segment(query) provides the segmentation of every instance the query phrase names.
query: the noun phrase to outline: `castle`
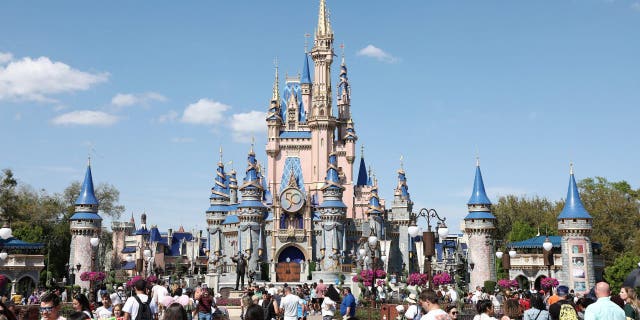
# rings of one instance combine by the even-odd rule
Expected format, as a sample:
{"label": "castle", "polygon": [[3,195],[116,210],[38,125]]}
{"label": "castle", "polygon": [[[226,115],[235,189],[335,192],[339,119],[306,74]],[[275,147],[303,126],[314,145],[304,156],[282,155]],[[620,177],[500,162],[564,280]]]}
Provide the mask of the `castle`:
{"label": "castle", "polygon": [[[355,173],[357,137],[351,111],[351,91],[346,63],[343,56],[334,97],[331,68],[334,55],[334,35],[328,16],[325,0],[321,0],[313,46],[304,56],[302,76],[286,79],[281,91],[277,65],[267,116],[266,168],[262,167],[252,144],[247,156],[247,165],[240,184],[234,170],[226,172],[221,151],[211,190],[210,205],[204,212],[208,226],[206,234],[183,231],[162,233],[156,228],[147,229],[145,216],[138,230],[133,222],[113,222],[113,261],[122,269],[152,274],[158,268],[165,272],[188,266],[190,274],[206,274],[206,281],[216,289],[233,286],[235,271],[231,258],[241,255],[247,258],[249,271],[256,279],[274,282],[294,282],[323,279],[327,281],[342,279],[349,283],[356,264],[366,268],[383,268],[390,274],[401,274],[407,270],[418,271],[425,262],[420,237],[411,238],[408,228],[416,223],[405,171],[401,164],[397,174],[397,183],[389,209],[379,196],[377,181],[368,170],[362,153]],[[491,202],[486,194],[479,164],[477,162],[473,193],[467,204],[469,213],[464,220],[465,241],[454,237],[454,247],[445,245],[446,238],[436,243],[436,270],[452,270],[442,263],[444,251],[457,251],[470,275],[470,288],[483,285],[485,280],[496,280],[494,240],[495,218],[491,211]],[[558,257],[552,269],[561,282],[580,289],[592,286],[596,278],[590,237],[592,219],[581,204],[572,170],[566,206],[557,219],[561,237],[554,238],[553,247]],[[70,264],[91,265],[87,255],[90,241],[100,230],[102,220],[97,213],[98,204],[93,195],[90,166],[71,223],[73,236]],[[538,281],[546,269],[539,251],[543,244],[534,241],[532,257],[513,259],[510,275]],[[310,57],[313,63],[313,75],[310,66]]]}

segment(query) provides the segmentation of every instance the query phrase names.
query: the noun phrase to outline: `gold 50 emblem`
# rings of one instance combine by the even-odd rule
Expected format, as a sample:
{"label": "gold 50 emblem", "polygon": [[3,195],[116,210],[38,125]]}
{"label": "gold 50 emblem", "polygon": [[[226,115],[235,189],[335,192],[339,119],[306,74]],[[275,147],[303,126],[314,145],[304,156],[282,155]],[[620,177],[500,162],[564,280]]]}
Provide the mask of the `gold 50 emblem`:
{"label": "gold 50 emblem", "polygon": [[280,197],[281,206],[284,211],[292,213],[300,210],[304,204],[305,201],[304,196],[301,191],[295,188],[288,188],[283,191]]}

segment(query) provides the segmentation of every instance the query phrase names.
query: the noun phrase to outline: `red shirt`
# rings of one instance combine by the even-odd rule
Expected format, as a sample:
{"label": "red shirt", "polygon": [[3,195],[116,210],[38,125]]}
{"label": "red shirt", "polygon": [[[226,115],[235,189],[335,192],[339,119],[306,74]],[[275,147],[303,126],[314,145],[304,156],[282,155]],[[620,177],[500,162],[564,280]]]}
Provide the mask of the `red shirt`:
{"label": "red shirt", "polygon": [[319,298],[324,298],[324,295],[327,289],[327,286],[323,283],[318,283],[316,287],[316,297]]}

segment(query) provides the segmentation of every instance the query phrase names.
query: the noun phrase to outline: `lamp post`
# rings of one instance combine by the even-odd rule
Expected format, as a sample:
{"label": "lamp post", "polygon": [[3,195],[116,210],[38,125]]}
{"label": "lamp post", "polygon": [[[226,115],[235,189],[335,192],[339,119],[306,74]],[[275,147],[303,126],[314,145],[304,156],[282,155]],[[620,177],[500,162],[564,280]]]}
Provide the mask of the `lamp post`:
{"label": "lamp post", "polygon": [[421,217],[425,218],[427,221],[427,231],[423,233],[423,237],[424,273],[428,275],[429,288],[432,288],[431,261],[432,256],[435,254],[435,234],[431,228],[431,218],[436,218],[438,221],[436,229],[438,233],[439,239],[445,239],[448,234],[448,228],[445,222],[447,218],[440,217],[435,209],[421,208],[418,213],[411,213],[412,225],[407,229],[412,238],[418,236],[419,232],[419,228],[417,226],[417,219]]}
{"label": "lamp post", "polygon": [[[12,235],[12,231],[7,222],[6,221],[1,229],[0,227],[0,238],[3,240],[7,240],[13,237]],[[8,256],[8,254],[3,248],[1,253],[0,251],[0,260],[4,261]],[[4,247],[4,242],[3,245]]]}
{"label": "lamp post", "polygon": [[544,263],[547,268],[548,273],[548,277],[551,277],[551,268],[554,264],[553,258],[553,254],[552,249],[553,249],[553,245],[550,240],[548,234],[543,244],[543,251]]}
{"label": "lamp post", "polygon": [[[95,271],[96,250],[99,244],[100,240],[98,237],[93,237],[90,239],[91,251],[91,262],[90,271],[93,272]],[[90,287],[89,291],[90,297],[90,302],[95,302],[95,295],[93,285],[94,280],[90,279],[89,281],[90,283]]]}
{"label": "lamp post", "polygon": [[[498,249],[495,253],[496,257],[501,260],[503,270],[505,270],[507,274],[507,278],[511,278],[509,276],[510,264],[510,260],[511,258],[515,258],[517,255],[517,251],[513,248],[511,248],[507,253],[507,255],[503,254],[506,253],[500,250],[502,249]],[[496,242],[498,242],[497,239]]]}
{"label": "lamp post", "polygon": [[144,274],[145,276],[149,276],[149,263],[151,259],[152,255],[152,253],[148,246],[144,249],[143,253],[145,266]]}

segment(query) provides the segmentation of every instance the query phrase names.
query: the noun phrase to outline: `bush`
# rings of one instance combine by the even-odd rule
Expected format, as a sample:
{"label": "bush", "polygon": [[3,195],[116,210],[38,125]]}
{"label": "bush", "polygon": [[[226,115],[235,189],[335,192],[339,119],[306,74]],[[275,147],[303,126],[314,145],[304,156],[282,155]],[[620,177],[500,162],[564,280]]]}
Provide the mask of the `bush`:
{"label": "bush", "polygon": [[495,291],[496,283],[495,281],[488,280],[484,282],[484,284],[485,292],[491,294],[489,293],[493,293]]}

